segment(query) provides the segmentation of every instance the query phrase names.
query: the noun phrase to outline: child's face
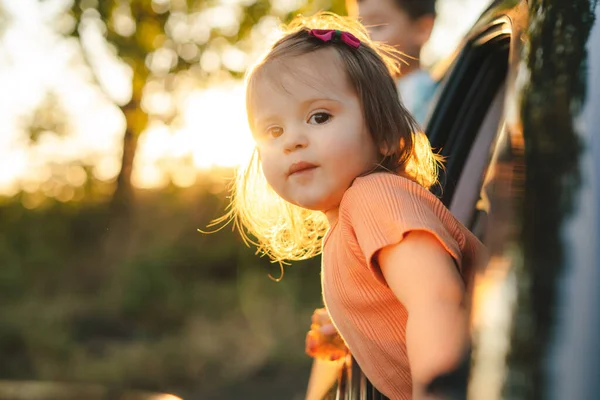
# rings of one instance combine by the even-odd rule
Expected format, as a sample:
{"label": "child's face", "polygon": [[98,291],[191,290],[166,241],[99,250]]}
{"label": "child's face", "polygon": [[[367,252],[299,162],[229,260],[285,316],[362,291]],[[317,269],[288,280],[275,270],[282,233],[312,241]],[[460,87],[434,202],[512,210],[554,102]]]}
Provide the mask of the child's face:
{"label": "child's face", "polygon": [[383,42],[412,57],[419,57],[420,50],[428,39],[432,28],[425,20],[425,18],[431,19],[431,26],[433,22],[433,17],[423,17],[417,20],[412,20],[407,12],[401,9],[395,0],[360,0],[358,3],[358,13],[362,23],[367,27],[370,36],[372,40]]}
{"label": "child's face", "polygon": [[250,108],[253,134],[257,144],[264,174],[270,185],[284,200],[304,208],[326,212],[337,209],[344,193],[358,175],[373,169],[380,156],[366,127],[360,101],[349,82],[338,55],[333,49],[324,49],[309,54],[287,59],[280,64],[272,63],[265,66],[253,91]]}

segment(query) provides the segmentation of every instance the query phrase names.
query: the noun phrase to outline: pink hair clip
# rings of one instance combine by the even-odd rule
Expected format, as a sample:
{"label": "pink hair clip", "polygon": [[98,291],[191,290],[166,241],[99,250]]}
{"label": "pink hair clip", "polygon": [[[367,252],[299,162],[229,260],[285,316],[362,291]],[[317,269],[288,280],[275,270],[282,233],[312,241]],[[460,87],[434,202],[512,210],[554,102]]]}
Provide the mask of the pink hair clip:
{"label": "pink hair clip", "polygon": [[309,29],[309,35],[317,38],[325,42],[333,41],[335,42],[340,40],[355,49],[359,48],[361,41],[352,34],[348,32],[338,30],[328,29]]}

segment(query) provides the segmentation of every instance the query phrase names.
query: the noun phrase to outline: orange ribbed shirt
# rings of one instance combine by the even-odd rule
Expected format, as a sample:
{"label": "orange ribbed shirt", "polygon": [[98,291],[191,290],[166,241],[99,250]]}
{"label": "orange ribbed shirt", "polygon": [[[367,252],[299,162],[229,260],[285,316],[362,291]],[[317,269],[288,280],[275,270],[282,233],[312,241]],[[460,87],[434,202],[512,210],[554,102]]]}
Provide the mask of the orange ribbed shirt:
{"label": "orange ribbed shirt", "polygon": [[422,186],[405,178],[389,173],[374,173],[367,176],[356,178],[352,186],[346,191],[340,204],[338,220],[331,227],[323,241],[322,287],[325,304],[334,323],[360,367],[376,388],[391,399],[412,399],[412,382],[407,354],[405,334],[408,312],[387,285],[375,260],[376,253],[384,247],[399,243],[408,232],[416,230],[428,231],[436,237],[456,262],[463,276],[465,271],[471,271],[476,260],[485,253],[485,248],[473,234],[455,219],[444,205],[432,194]]}

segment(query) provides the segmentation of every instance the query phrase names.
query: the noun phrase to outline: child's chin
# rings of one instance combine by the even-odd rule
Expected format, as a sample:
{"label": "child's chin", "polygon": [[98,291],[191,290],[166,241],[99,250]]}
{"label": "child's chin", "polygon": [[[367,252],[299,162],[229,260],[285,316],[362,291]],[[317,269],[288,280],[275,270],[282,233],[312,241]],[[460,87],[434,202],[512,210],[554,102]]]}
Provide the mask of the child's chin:
{"label": "child's chin", "polygon": [[318,206],[320,205],[310,202],[298,202],[296,203],[292,203],[300,207],[308,210],[315,211],[321,211],[324,209],[321,207]]}
{"label": "child's chin", "polygon": [[303,208],[307,210],[316,211],[322,211],[326,209],[326,207],[324,207],[322,202],[311,199],[304,198],[302,199],[294,199],[296,200],[289,202],[301,208]]}
{"label": "child's chin", "polygon": [[304,195],[304,193],[299,193],[289,202],[297,206],[308,210],[324,212],[330,209],[338,207],[331,200],[328,195],[327,197],[317,195],[311,196]]}

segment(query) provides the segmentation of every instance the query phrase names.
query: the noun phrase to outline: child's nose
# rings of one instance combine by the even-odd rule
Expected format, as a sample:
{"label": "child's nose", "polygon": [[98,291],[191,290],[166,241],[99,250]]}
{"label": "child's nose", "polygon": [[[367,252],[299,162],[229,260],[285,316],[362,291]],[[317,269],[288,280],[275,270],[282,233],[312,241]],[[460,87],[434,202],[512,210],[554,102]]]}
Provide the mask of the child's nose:
{"label": "child's nose", "polygon": [[308,143],[308,139],[304,132],[299,127],[294,129],[289,129],[285,132],[283,136],[284,140],[284,151],[287,153],[293,152],[293,151],[307,147]]}

